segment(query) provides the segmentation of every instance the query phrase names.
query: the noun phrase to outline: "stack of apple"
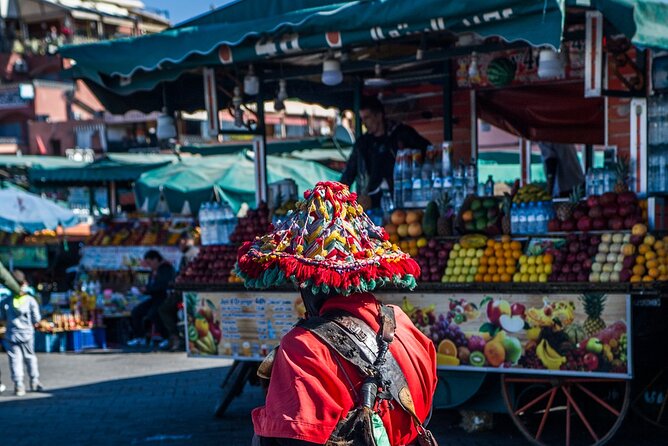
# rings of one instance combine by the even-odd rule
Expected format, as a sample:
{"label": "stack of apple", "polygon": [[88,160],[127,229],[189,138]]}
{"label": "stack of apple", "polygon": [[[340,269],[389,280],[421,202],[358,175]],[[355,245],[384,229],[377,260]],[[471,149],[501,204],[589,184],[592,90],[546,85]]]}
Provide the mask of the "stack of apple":
{"label": "stack of apple", "polygon": [[236,244],[240,244],[247,241],[251,241],[255,239],[255,237],[265,234],[268,230],[270,221],[268,208],[266,203],[260,203],[257,210],[249,210],[246,216],[239,219],[237,224],[233,232],[230,236],[230,242]]}
{"label": "stack of apple", "polygon": [[207,284],[236,283],[239,279],[235,279],[233,272],[237,256],[237,247],[226,245],[217,245],[213,246],[202,246],[198,255],[178,276],[176,282],[180,284],[184,283],[191,284]]}
{"label": "stack of apple", "polygon": [[421,269],[422,273],[421,278],[422,282],[440,282],[444,271],[448,261],[448,256],[454,245],[453,241],[439,241],[432,239],[426,242],[426,246],[418,248],[418,252],[415,259]]}
{"label": "stack of apple", "polygon": [[635,260],[633,256],[636,250],[636,246],[631,241],[632,235],[620,233],[605,233],[601,235],[601,241],[598,247],[598,251],[594,259],[589,277],[589,282],[628,282],[631,277],[631,273]]}
{"label": "stack of apple", "polygon": [[552,272],[548,278],[548,282],[587,282],[593,265],[592,259],[598,252],[598,247],[601,241],[601,237],[597,235],[579,234],[581,235],[569,234],[564,245],[559,249],[550,249],[547,252],[553,255],[554,261],[552,267]]}
{"label": "stack of apple", "polygon": [[601,195],[593,195],[588,197],[586,201],[581,202],[576,205],[572,213],[572,217],[563,221],[556,219],[551,220],[548,225],[549,231],[562,231],[569,232],[575,230],[586,232],[594,230],[599,231],[608,229],[615,231],[630,229],[636,224],[642,222],[642,210],[639,205],[637,197],[634,192],[627,191],[622,193],[608,192]]}

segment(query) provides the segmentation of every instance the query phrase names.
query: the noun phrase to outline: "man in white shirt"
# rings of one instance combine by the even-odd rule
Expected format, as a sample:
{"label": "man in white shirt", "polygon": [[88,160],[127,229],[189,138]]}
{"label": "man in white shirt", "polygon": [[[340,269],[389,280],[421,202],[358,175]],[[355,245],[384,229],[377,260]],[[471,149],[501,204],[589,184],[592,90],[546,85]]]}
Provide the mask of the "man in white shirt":
{"label": "man in white shirt", "polygon": [[537,143],[542,154],[548,189],[552,194],[553,197],[568,197],[572,190],[585,183],[585,177],[578,157],[576,147],[572,144],[564,144],[544,142]]}

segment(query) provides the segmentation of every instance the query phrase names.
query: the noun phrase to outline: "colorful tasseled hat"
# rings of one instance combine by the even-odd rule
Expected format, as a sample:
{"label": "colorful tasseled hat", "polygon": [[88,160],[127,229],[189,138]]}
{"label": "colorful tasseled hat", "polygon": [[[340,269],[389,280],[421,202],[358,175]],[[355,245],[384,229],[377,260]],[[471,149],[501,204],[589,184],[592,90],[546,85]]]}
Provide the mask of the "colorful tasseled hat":
{"label": "colorful tasseled hat", "polygon": [[335,182],[320,182],[311,190],[305,192],[303,201],[299,202],[296,210],[272,232],[242,245],[238,252],[237,272],[245,281],[246,287],[263,289],[291,282],[302,288],[310,288],[314,294],[320,293],[348,295],[357,292],[371,291],[387,284],[412,289],[416,286],[415,278],[420,276],[420,269],[416,262],[392,243],[384,229],[373,224],[356,200],[356,194],[350,192],[346,185]]}

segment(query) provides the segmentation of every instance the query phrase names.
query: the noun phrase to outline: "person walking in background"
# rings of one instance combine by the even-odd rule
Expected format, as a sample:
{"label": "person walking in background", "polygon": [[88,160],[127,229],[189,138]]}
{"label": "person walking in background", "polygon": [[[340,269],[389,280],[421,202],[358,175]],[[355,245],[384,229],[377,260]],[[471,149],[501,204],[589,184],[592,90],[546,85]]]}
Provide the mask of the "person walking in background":
{"label": "person walking in background", "polygon": [[[6,297],[20,294],[20,286],[10,272],[6,269],[4,265],[0,261],[0,283],[6,288],[9,293],[8,295],[3,295],[0,299],[0,303]],[[2,393],[6,390],[6,386],[2,382],[1,375],[0,378],[0,393]],[[0,317],[0,323],[3,323],[3,319]],[[5,332],[5,337],[7,336]]]}
{"label": "person walking in background", "polygon": [[165,301],[167,297],[169,288],[173,285],[176,274],[174,267],[168,262],[163,257],[157,250],[148,250],[144,256],[144,263],[151,271],[151,276],[146,286],[140,291],[150,297],[138,305],[131,311],[131,316],[134,333],[136,338],[132,340],[127,344],[131,346],[142,345],[145,341],[150,323],[155,324],[158,331],[165,339],[168,335],[159,315],[159,308]]}
{"label": "person walking in background", "polygon": [[13,275],[19,286],[19,292],[0,301],[0,319],[7,322],[7,331],[4,345],[8,354],[12,380],[15,385],[15,395],[20,396],[25,395],[24,372],[24,362],[30,379],[30,391],[43,391],[43,387],[39,380],[38,362],[34,349],[34,335],[35,327],[41,319],[38,303],[34,297],[24,275],[21,271],[15,270]]}

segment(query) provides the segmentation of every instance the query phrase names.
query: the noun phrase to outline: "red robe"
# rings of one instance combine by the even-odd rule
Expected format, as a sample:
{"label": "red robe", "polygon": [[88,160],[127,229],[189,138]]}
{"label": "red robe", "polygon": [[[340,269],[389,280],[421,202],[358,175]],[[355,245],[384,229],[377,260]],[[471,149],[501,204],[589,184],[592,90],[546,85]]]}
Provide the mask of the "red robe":
{"label": "red robe", "polygon": [[[333,355],[337,355],[357,391],[362,383],[362,377],[356,368],[305,329],[297,327],[286,334],[277,350],[265,406],[257,408],[251,413],[256,434],[262,437],[295,439],[320,444],[326,442],[337,424],[355,405],[354,394],[344,373]],[[394,306],[397,325],[395,337],[390,349],[406,377],[418,417],[424,421],[429,414],[437,382],[436,369],[436,354],[434,344],[417,329],[401,309]],[[375,331],[379,331],[379,316],[376,298],[368,292],[344,297],[330,298],[323,306],[321,314],[333,310],[343,310],[364,321]],[[406,445],[415,441],[417,433],[409,415],[395,403],[393,410],[389,410],[387,400],[381,403],[381,416],[392,445]]]}

